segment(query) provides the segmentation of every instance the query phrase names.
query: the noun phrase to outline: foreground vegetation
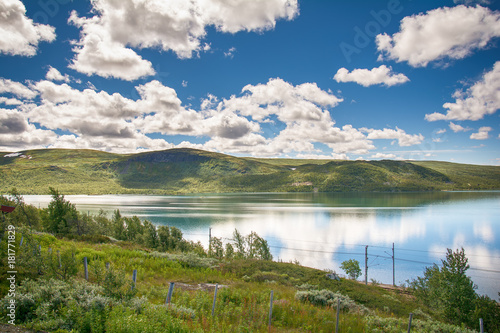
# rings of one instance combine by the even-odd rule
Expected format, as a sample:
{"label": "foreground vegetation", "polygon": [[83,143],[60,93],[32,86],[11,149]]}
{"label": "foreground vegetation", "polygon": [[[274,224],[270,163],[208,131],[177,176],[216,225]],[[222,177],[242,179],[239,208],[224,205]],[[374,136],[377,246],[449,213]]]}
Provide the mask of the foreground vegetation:
{"label": "foreground vegetation", "polygon": [[0,152],[0,193],[5,194],[14,186],[23,194],[46,194],[49,186],[57,187],[64,194],[114,194],[118,193],[163,194],[239,192],[300,192],[411,191],[500,189],[500,167],[469,165],[441,162],[389,161],[371,161],[318,160],[241,158],[193,149],[176,149],[127,155],[122,155],[90,150],[45,149],[9,154]]}
{"label": "foreground vegetation", "polygon": [[[179,229],[166,227],[154,228],[150,222],[122,216],[117,210],[110,218],[101,213],[95,216],[82,214],[55,189],[51,189],[53,200],[46,210],[24,204],[22,197],[15,191],[8,197],[0,197],[1,204],[15,206],[17,210],[6,215],[2,223],[2,231],[15,228],[16,259],[15,264],[17,269],[15,296],[9,295],[7,256],[1,257],[0,321],[8,322],[8,305],[13,298],[16,304],[15,324],[54,332],[268,332],[270,291],[274,292],[271,332],[331,332],[335,330],[337,301],[340,302],[340,332],[399,332],[407,330],[409,313],[413,313],[412,332],[471,332],[478,327],[478,319],[483,317],[487,332],[500,332],[500,311],[496,303],[488,298],[477,296],[466,275],[467,261],[463,251],[449,252],[441,267],[431,267],[407,289],[386,290],[376,286],[366,286],[350,279],[333,280],[326,277],[326,272],[290,263],[273,262],[266,241],[255,234],[242,235],[235,231],[232,242],[224,247],[220,239],[213,238],[208,250],[199,244],[185,241]],[[165,304],[170,281],[176,283],[170,305]],[[216,305],[212,316],[214,284],[219,284]],[[7,254],[8,233],[4,233],[0,247]],[[83,257],[88,260],[88,281],[84,278]],[[132,283],[132,271],[137,269],[137,284]],[[463,303],[453,303],[454,298]]]}

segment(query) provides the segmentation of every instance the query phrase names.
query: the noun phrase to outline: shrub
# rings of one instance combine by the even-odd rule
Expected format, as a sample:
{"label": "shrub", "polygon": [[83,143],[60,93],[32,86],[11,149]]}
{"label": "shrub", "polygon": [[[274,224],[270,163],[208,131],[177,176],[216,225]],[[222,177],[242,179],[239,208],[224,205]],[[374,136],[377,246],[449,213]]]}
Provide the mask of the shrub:
{"label": "shrub", "polygon": [[113,308],[109,315],[106,325],[106,333],[134,333],[138,332],[145,333],[169,332],[184,333],[190,333],[203,332],[200,328],[193,327],[195,324],[181,319],[176,316],[183,311],[175,310],[163,305],[153,305],[146,303],[140,313],[122,305]]}
{"label": "shrub", "polygon": [[350,279],[355,280],[360,276],[361,276],[361,270],[359,265],[359,261],[353,259],[349,259],[349,260],[342,262],[340,268],[346,272]]}
{"label": "shrub", "polygon": [[451,323],[458,325],[462,323],[470,325],[476,324],[471,322],[471,318],[474,311],[475,301],[477,297],[475,291],[476,287],[470,277],[466,276],[466,272],[469,268],[468,261],[463,248],[454,252],[450,249],[447,250],[446,260],[442,260],[442,267],[440,268],[435,264],[431,267],[427,267],[424,273],[424,277],[419,277],[410,283],[410,287],[414,290],[416,296],[440,313]]}
{"label": "shrub", "polygon": [[[66,282],[54,279],[46,280],[25,280],[18,288],[14,298],[16,302],[16,324],[28,324],[36,329],[51,330],[63,329],[70,330],[74,329],[80,332],[103,332],[103,327],[108,309],[112,302],[108,297],[103,296],[101,287],[84,282],[72,281]],[[2,306],[0,311],[5,317],[6,304],[10,299],[5,297],[0,302]]]}
{"label": "shrub", "polygon": [[[364,318],[365,324],[365,329],[367,332],[382,333],[399,333],[407,330],[408,326],[408,319],[388,318],[383,318],[376,316],[368,316]],[[420,333],[473,333],[476,331],[461,327],[434,321],[413,319],[412,321],[411,332]]]}
{"label": "shrub", "polygon": [[217,266],[218,260],[213,258],[206,258],[198,255],[197,253],[191,252],[177,254],[167,253],[161,253],[156,251],[149,254],[154,258],[166,258],[172,261],[177,261],[182,267],[189,268],[213,268]]}
{"label": "shrub", "polygon": [[137,289],[132,288],[133,282],[132,280],[127,280],[123,271],[117,271],[111,266],[106,273],[104,277],[103,286],[103,294],[107,297],[117,300],[129,300],[137,294]]}
{"label": "shrub", "polygon": [[298,291],[295,295],[295,299],[305,302],[309,302],[314,305],[325,306],[331,306],[336,307],[339,299],[340,301],[340,309],[342,310],[346,309],[350,312],[361,313],[369,313],[370,311],[364,306],[356,303],[351,299],[347,296],[324,289],[319,291],[318,290]]}

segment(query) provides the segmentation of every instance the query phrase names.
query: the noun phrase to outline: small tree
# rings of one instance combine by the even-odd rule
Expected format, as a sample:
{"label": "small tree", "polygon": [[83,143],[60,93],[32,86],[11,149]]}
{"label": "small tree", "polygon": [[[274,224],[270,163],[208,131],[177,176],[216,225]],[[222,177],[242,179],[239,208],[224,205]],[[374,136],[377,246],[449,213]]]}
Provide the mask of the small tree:
{"label": "small tree", "polygon": [[126,239],[126,240],[133,241],[133,242],[138,240],[137,238],[141,236],[143,233],[143,229],[144,229],[143,225],[140,220],[137,216],[132,216],[134,217],[124,217],[123,219],[125,223],[126,227],[126,233],[125,231]]}
{"label": "small tree", "polygon": [[158,227],[157,231],[159,243],[159,250],[162,251],[166,251],[170,249],[169,247],[170,239],[170,228],[167,226],[163,226],[163,225]]}
{"label": "small tree", "polygon": [[274,259],[271,253],[270,248],[266,240],[259,236],[256,232],[252,232],[245,237],[241,235],[236,228],[233,233],[233,244],[230,250],[231,255],[238,259],[247,258],[253,259],[268,260]]}
{"label": "small tree", "polygon": [[64,195],[62,195],[55,189],[51,187],[50,192],[53,200],[49,204],[47,211],[48,213],[46,217],[45,224],[46,230],[52,233],[57,234],[68,234],[70,231],[70,224],[76,220],[78,220],[78,214],[75,206],[68,201],[64,199]]}
{"label": "small tree", "polygon": [[253,232],[249,235],[249,239],[253,240],[252,241],[253,258],[254,257],[263,260],[272,260],[272,255],[268,244],[267,241],[254,232]]}
{"label": "small tree", "polygon": [[442,260],[442,267],[440,268],[435,264],[431,267],[427,267],[424,273],[424,277],[419,277],[410,283],[410,287],[414,289],[416,296],[440,313],[453,324],[459,325],[464,323],[472,326],[471,317],[477,296],[475,292],[476,287],[470,277],[466,276],[466,272],[469,268],[468,261],[463,248],[454,252],[450,249],[447,249],[446,260]]}
{"label": "small tree", "polygon": [[144,220],[143,225],[143,233],[142,238],[143,236],[142,242],[144,245],[150,248],[154,248],[155,249],[159,247],[159,239],[158,234],[156,228],[150,221],[146,220]]}
{"label": "small tree", "polygon": [[126,238],[126,232],[123,219],[119,210],[117,210],[119,209],[115,210],[113,215],[111,225],[112,223],[113,234],[116,239],[121,240],[125,240]]}
{"label": "small tree", "polygon": [[237,229],[235,229],[233,233],[233,240],[235,244],[235,248],[236,250],[235,252],[236,258],[240,259],[245,257],[246,248],[246,242],[244,237],[239,233]]}
{"label": "small tree", "polygon": [[360,275],[361,277],[361,269],[357,260],[353,259],[349,259],[349,260],[342,262],[340,268],[345,271],[345,272],[349,277],[351,279],[356,280]]}
{"label": "small tree", "polygon": [[223,258],[224,254],[224,250],[223,246],[222,239],[217,237],[211,237],[209,251],[209,256],[214,258],[221,259]]}
{"label": "small tree", "polygon": [[227,243],[225,247],[225,257],[228,259],[232,259],[234,255],[234,248],[231,243]]}
{"label": "small tree", "polygon": [[27,226],[31,229],[37,230],[41,229],[39,212],[34,206],[25,204],[24,199],[17,190],[16,188],[12,188],[9,194],[11,198],[10,202],[6,202],[5,204],[10,205],[16,205],[16,210],[11,214],[12,222],[17,222],[21,225],[23,224]]}

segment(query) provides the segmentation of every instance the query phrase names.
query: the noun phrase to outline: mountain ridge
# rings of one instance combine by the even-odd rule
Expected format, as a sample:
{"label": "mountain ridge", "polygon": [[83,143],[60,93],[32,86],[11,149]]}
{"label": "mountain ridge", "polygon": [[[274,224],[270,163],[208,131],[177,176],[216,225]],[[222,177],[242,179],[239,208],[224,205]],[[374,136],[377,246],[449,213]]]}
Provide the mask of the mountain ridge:
{"label": "mountain ridge", "polygon": [[237,157],[220,153],[187,148],[175,148],[166,150],[128,154],[118,154],[94,150],[64,149],[50,149],[28,150],[15,153],[0,153],[0,192],[6,193],[15,187],[22,194],[47,194],[49,187],[54,187],[67,194],[178,194],[201,193],[242,192],[331,192],[378,191],[384,192],[456,190],[500,190],[500,167],[433,161],[366,160],[362,161],[339,160],[273,159],[246,157]]}

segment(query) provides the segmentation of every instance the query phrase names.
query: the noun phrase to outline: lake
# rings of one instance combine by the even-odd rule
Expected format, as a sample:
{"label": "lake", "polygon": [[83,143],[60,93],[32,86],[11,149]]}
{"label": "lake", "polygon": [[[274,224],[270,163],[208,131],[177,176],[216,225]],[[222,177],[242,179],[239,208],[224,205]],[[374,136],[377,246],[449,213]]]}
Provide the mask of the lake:
{"label": "lake", "polygon": [[[364,281],[365,263],[365,250],[368,255],[368,281],[375,280],[380,283],[393,284],[393,271],[392,248],[394,243],[395,281],[398,285],[423,274],[424,268],[445,259],[446,248],[458,249],[464,247],[471,268],[468,272],[478,286],[478,293],[487,295],[498,301],[500,288],[500,191],[487,192],[368,193],[342,194],[326,193],[256,193],[234,194],[207,194],[179,196],[107,195],[101,196],[71,195],[65,196],[82,212],[96,213],[101,209],[111,214],[116,208],[125,216],[136,215],[142,219],[147,219],[158,225],[170,225],[181,229],[186,239],[199,241],[208,248],[209,228],[213,237],[221,237],[225,243],[229,241],[235,228],[245,235],[254,230],[269,243],[275,260],[298,261],[302,265],[344,273],[339,267],[342,261],[352,258],[358,260],[364,274],[359,279]],[[45,208],[51,200],[50,196],[27,196],[25,202]]]}

